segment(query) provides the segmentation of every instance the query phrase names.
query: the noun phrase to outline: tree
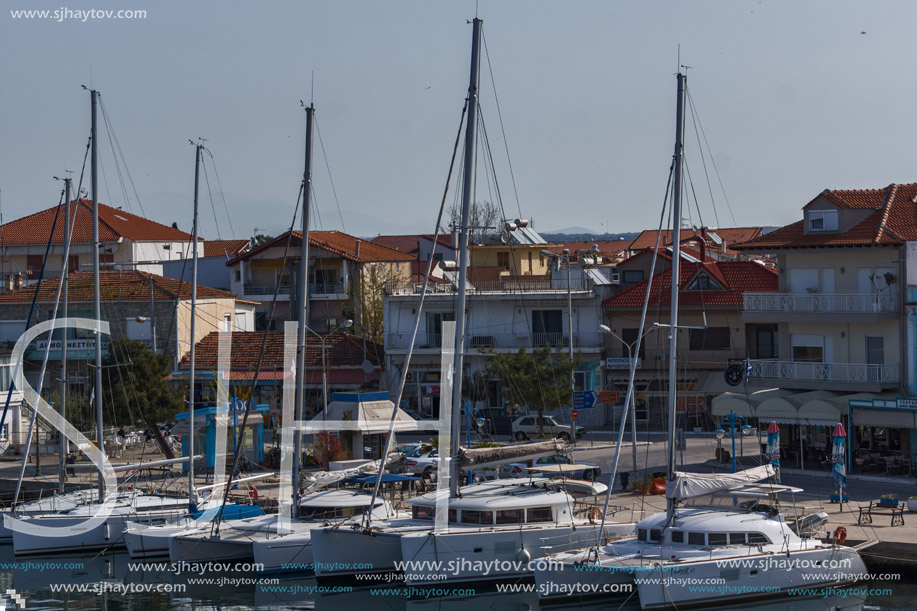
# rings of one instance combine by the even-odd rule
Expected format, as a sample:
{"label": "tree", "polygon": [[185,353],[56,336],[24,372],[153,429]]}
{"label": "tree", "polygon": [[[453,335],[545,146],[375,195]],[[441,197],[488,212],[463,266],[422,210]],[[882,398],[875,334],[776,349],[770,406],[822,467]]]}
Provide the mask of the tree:
{"label": "tree", "polygon": [[[498,232],[497,225],[500,221],[500,210],[496,205],[488,201],[483,202],[472,202],[469,211],[469,241],[475,244],[483,243],[484,237]],[[457,203],[453,203],[448,211],[453,227],[460,228],[461,218],[461,208]]]}
{"label": "tree", "polygon": [[171,388],[165,379],[171,371],[169,355],[153,353],[141,342],[121,337],[110,342],[107,356],[103,360],[103,401],[110,402],[112,411],[118,422],[134,422],[138,419],[142,419],[146,427],[152,431],[165,455],[171,454],[159,432],[158,423],[169,421],[184,408],[184,394]]}
{"label": "tree", "polygon": [[252,248],[270,241],[274,239],[274,236],[269,235],[265,234],[256,233],[250,240]]}
{"label": "tree", "polygon": [[384,321],[383,298],[387,285],[398,287],[406,283],[405,279],[393,272],[389,273],[387,264],[370,262],[363,265],[358,269],[353,280],[348,288],[348,299],[342,305],[342,315],[354,321],[352,332],[378,344],[382,344],[384,340]]}
{"label": "tree", "polygon": [[555,352],[550,346],[536,347],[531,353],[521,346],[517,353],[497,353],[492,350],[487,351],[490,357],[487,368],[489,374],[500,379],[504,397],[509,401],[522,405],[536,406],[538,416],[539,436],[543,435],[543,414],[545,409],[552,410],[571,403],[572,397],[571,375],[579,363],[575,360],[571,361],[568,355],[560,350]]}

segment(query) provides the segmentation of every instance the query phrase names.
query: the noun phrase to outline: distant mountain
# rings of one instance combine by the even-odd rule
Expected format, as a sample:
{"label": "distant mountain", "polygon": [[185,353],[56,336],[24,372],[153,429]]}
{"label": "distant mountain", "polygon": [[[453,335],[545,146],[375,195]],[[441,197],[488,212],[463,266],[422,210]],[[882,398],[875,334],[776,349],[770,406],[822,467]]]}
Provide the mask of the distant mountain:
{"label": "distant mountain", "polygon": [[580,232],[569,231],[548,233],[541,232],[542,237],[549,242],[582,241],[620,241],[628,243],[634,240],[639,234],[639,232],[609,233],[598,234],[584,229]]}
{"label": "distant mountain", "polygon": [[[587,234],[592,233],[590,229],[582,227],[575,226],[573,227],[564,228],[550,231],[551,234]],[[546,234],[543,232],[538,232],[544,235]]]}

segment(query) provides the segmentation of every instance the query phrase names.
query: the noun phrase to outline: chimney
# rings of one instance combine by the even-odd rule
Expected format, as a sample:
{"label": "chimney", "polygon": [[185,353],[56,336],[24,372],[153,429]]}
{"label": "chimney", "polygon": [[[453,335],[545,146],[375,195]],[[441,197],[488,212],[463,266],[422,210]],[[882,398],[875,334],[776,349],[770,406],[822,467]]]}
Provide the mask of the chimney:
{"label": "chimney", "polygon": [[704,235],[702,230],[701,236],[695,236],[695,239],[699,242],[700,248],[699,247],[700,253],[700,259],[701,263],[706,262],[706,243]]}
{"label": "chimney", "polygon": [[359,258],[360,254],[361,239],[356,239],[355,242],[355,257]]}

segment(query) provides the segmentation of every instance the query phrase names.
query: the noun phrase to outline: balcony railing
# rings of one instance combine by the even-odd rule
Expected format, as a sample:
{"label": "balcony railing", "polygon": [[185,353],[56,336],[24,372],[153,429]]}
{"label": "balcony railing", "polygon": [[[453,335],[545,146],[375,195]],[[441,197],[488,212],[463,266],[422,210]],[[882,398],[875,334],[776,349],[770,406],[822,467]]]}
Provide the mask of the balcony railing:
{"label": "balcony railing", "polygon": [[[309,289],[310,295],[326,295],[347,292],[342,283],[309,283]],[[243,289],[245,295],[273,295],[275,289],[275,285],[265,285],[249,283],[245,283]],[[283,295],[290,295],[291,284],[285,282],[280,284],[278,294]]]}
{"label": "balcony railing", "polygon": [[826,363],[762,360],[752,360],[750,377],[757,378],[821,382],[872,383],[899,383],[899,366],[886,364],[840,363]]}
{"label": "balcony railing", "polygon": [[[565,351],[569,346],[569,336],[561,333],[544,333],[526,334],[477,332],[473,330],[467,333],[467,345],[469,349],[516,349],[523,347],[530,349],[534,347],[551,346]],[[599,332],[573,334],[574,349],[597,349],[602,347],[602,338]],[[411,333],[391,333],[386,335],[386,349],[406,349],[410,347]],[[441,335],[429,335],[419,332],[415,348],[438,348],[442,346]]]}
{"label": "balcony railing", "polygon": [[899,309],[896,295],[862,294],[804,294],[770,293],[744,293],[744,310],[752,312],[845,313],[876,313],[895,312]]}
{"label": "balcony railing", "polygon": [[[486,281],[470,282],[468,286],[468,294],[497,293],[548,292],[566,295],[567,291],[566,278],[552,281],[541,277],[534,277],[530,280],[523,276],[504,281]],[[406,286],[399,286],[393,283],[387,283],[385,289],[387,295],[419,295],[423,287],[422,283],[416,283]],[[573,292],[592,291],[593,285],[592,281],[587,278],[572,278],[570,288]],[[457,287],[451,283],[428,284],[427,293],[457,293]]]}

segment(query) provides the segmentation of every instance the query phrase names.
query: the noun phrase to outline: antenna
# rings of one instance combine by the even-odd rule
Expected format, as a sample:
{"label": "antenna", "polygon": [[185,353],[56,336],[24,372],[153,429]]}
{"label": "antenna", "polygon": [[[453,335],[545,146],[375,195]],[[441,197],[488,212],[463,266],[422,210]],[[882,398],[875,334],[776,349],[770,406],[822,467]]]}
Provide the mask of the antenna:
{"label": "antenna", "polygon": [[310,104],[314,104],[314,70],[312,70],[311,75],[311,85],[310,100]]}

